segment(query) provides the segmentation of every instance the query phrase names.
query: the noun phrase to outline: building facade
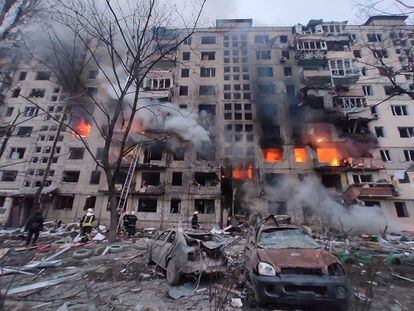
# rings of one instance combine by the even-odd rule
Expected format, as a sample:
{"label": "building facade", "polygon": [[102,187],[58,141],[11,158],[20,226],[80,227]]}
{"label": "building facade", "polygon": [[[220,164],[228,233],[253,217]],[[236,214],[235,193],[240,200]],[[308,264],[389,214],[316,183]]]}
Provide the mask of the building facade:
{"label": "building facade", "polygon": [[[414,229],[414,116],[413,99],[407,95],[395,95],[397,91],[384,71],[394,70],[395,83],[409,90],[413,90],[412,52],[414,28],[405,24],[405,16],[373,16],[363,25],[349,25],[345,22],[327,22],[312,19],[306,26],[298,24],[292,27],[254,27],[249,19],[217,20],[216,27],[199,29],[156,65],[147,76],[142,87],[143,94],[154,99],[170,101],[185,113],[196,114],[199,124],[208,131],[212,143],[198,148],[181,137],[170,135],[162,142],[142,144],[126,208],[136,210],[140,227],[156,226],[163,228],[180,223],[186,224],[194,211],[198,210],[200,222],[206,227],[226,223],[227,215],[251,212],[290,214],[299,222],[310,222],[316,211],[306,200],[292,200],[286,183],[296,188],[305,185],[307,176],[317,177],[331,197],[345,206],[354,205],[359,208],[375,206],[388,216]],[[0,222],[7,226],[20,226],[31,212],[33,196],[42,178],[58,128],[57,120],[63,115],[64,104],[68,97],[53,80],[46,68],[34,62],[20,64],[9,72],[12,88],[5,91],[0,113],[4,125],[18,116],[25,120],[8,139],[4,152],[0,159],[1,170],[0,189]],[[57,142],[48,185],[44,190],[45,210],[48,219],[61,219],[66,222],[77,221],[90,206],[102,223],[109,223],[108,196],[104,173],[96,165],[82,143],[67,129],[63,129]],[[79,115],[76,124],[84,130],[91,150],[98,158],[103,142],[93,125]],[[106,94],[99,82],[99,71],[91,66],[85,73],[88,89],[97,98],[105,98]],[[176,30],[158,29],[160,39],[170,44],[181,35]],[[120,192],[130,166],[127,160],[117,186]],[[20,95],[35,101],[56,118],[52,119]],[[151,135],[166,135],[143,130],[143,142]],[[91,106],[88,113],[99,114]]]}

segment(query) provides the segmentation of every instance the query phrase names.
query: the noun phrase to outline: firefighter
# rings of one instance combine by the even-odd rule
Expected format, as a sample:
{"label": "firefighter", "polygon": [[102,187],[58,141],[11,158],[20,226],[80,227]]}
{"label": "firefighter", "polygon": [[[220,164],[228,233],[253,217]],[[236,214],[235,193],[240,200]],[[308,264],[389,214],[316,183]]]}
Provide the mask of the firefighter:
{"label": "firefighter", "polygon": [[29,245],[33,237],[32,245],[35,245],[38,238],[41,230],[43,229],[43,225],[44,219],[42,215],[42,212],[39,208],[35,213],[34,215],[33,215],[29,218],[25,227],[25,231],[28,231],[26,242],[26,246]]}
{"label": "firefighter", "polygon": [[86,215],[84,215],[80,222],[81,233],[82,241],[84,243],[88,241],[89,235],[91,233],[92,229],[93,222],[95,221],[95,215],[93,214],[93,210],[89,208],[87,211]]}
{"label": "firefighter", "polygon": [[135,211],[131,211],[131,212],[128,216],[128,225],[127,229],[129,237],[134,237],[136,232],[136,226],[137,218],[135,214]]}
{"label": "firefighter", "polygon": [[122,219],[123,221],[124,232],[128,232],[129,224],[128,226],[129,216],[130,216],[128,211],[126,212],[125,213]]}
{"label": "firefighter", "polygon": [[198,211],[194,211],[193,216],[191,220],[191,227],[194,229],[199,229],[198,218]]}

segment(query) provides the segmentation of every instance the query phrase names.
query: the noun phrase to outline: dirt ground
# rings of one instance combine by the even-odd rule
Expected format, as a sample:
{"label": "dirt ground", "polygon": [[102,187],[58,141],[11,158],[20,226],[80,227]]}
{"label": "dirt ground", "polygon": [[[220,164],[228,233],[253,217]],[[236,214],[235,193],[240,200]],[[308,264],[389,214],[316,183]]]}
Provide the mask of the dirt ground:
{"label": "dirt ground", "polygon": [[[58,267],[29,270],[34,275],[27,275],[19,273],[0,275],[0,285],[3,295],[5,289],[11,289],[44,281],[66,278],[64,282],[54,285],[7,296],[2,310],[57,310],[61,311],[72,310],[252,310],[242,298],[243,308],[231,307],[231,299],[239,297],[216,286],[219,285],[244,292],[240,277],[240,263],[244,239],[227,249],[229,260],[228,272],[221,276],[207,276],[200,279],[189,276],[182,282],[189,289],[190,295],[176,300],[170,297],[168,293],[172,287],[167,284],[163,271],[155,266],[150,266],[145,263],[145,238],[135,241],[127,240],[117,243],[123,247],[121,252],[101,255],[108,244],[107,242],[97,242],[81,247],[91,250],[89,258],[77,259],[73,257],[74,248],[53,259],[62,261]],[[414,280],[414,267],[403,265],[386,265],[381,257],[376,257],[375,262],[369,265],[357,264],[346,264],[345,267],[356,294],[350,310],[387,310],[394,311],[413,310],[412,306],[414,299],[414,283],[396,277],[392,273]],[[33,260],[39,260],[56,252],[42,253],[33,249],[17,252],[10,250],[0,261],[1,267],[8,266],[19,267]],[[1,248],[19,246],[22,242],[2,238]],[[230,242],[238,237],[226,236],[226,241]]]}

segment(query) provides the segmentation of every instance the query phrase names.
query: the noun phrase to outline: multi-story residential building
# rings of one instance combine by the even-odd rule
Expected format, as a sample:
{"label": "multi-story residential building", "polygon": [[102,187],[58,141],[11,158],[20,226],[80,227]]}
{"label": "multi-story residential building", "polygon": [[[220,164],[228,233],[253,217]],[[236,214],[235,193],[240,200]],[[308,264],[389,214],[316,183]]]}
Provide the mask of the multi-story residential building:
{"label": "multi-story residential building", "polygon": [[[305,176],[316,175],[332,197],[340,198],[344,205],[359,204],[356,208],[375,206],[402,223],[414,227],[414,182],[412,173],[414,158],[414,110],[409,95],[391,96],[395,90],[384,71],[394,67],[396,83],[413,90],[412,53],[414,27],[405,25],[405,16],[373,16],[363,25],[349,25],[345,22],[327,22],[313,19],[305,26],[299,24],[293,27],[254,27],[250,19],[218,20],[214,28],[200,28],[165,58],[158,62],[145,79],[142,91],[147,96],[161,100],[169,100],[188,113],[197,113],[199,122],[210,134],[212,143],[199,148],[173,134],[156,144],[144,144],[134,177],[126,208],[136,210],[140,226],[155,226],[166,227],[181,222],[187,222],[194,210],[199,211],[199,219],[205,225],[217,225],[224,222],[229,214],[251,211],[291,214],[298,221],[308,220],[316,210],[305,200],[292,200],[289,193],[280,193],[284,183],[295,181],[295,186],[300,188]],[[38,109],[19,96],[20,91],[59,118],[65,97],[46,69],[33,62],[21,65],[13,74],[13,90],[6,93],[1,109],[2,122],[10,121],[21,110],[25,118],[33,118],[21,125],[9,140],[0,162],[2,172],[0,186],[2,192],[0,221],[8,225],[21,225],[30,212],[33,194],[39,184],[57,128],[55,121],[42,117]],[[69,132],[63,131],[51,170],[50,185],[44,189],[48,218],[74,222],[91,206],[102,223],[109,221],[107,188],[103,172],[98,169],[80,141]],[[84,129],[91,149],[99,156],[102,141],[91,122],[79,116],[78,125]],[[95,67],[86,71],[89,89],[96,97],[105,96],[97,81],[99,74]],[[180,35],[180,31],[160,28],[156,31],[160,41],[169,42],[157,48],[167,48]],[[119,176],[120,191],[129,165],[126,159],[124,173]],[[147,131],[142,137],[166,134]],[[145,132],[138,123],[133,130]]]}

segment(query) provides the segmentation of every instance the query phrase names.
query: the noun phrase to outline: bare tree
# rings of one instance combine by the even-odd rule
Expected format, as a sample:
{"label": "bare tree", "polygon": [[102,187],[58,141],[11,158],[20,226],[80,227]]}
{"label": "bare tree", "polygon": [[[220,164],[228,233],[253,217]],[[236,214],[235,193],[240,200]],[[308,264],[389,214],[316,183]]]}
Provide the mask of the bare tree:
{"label": "bare tree", "polygon": [[[100,100],[88,91],[87,85],[83,86],[71,95],[77,96],[86,95],[95,107],[95,112],[89,115],[92,128],[99,134],[103,148],[102,158],[98,159],[90,146],[87,136],[83,135],[70,120],[69,112],[65,120],[57,120],[68,128],[83,144],[97,166],[104,170],[109,196],[110,224],[110,241],[116,240],[117,216],[117,191],[115,186],[125,155],[129,154],[133,145],[130,140],[137,114],[143,109],[151,110],[151,105],[143,103],[141,91],[144,79],[158,62],[169,58],[181,43],[193,34],[206,0],[191,3],[196,7],[190,16],[185,16],[173,6],[156,0],[124,1],[107,1],[98,4],[92,0],[81,0],[69,1],[58,0],[52,2],[56,5],[52,19],[83,44],[84,49],[102,78],[100,89]],[[58,72],[54,75],[59,76]]]}
{"label": "bare tree", "polygon": [[18,28],[25,25],[30,21],[42,10],[41,5],[41,0],[4,0],[0,2],[0,40],[4,40],[14,31]]}

